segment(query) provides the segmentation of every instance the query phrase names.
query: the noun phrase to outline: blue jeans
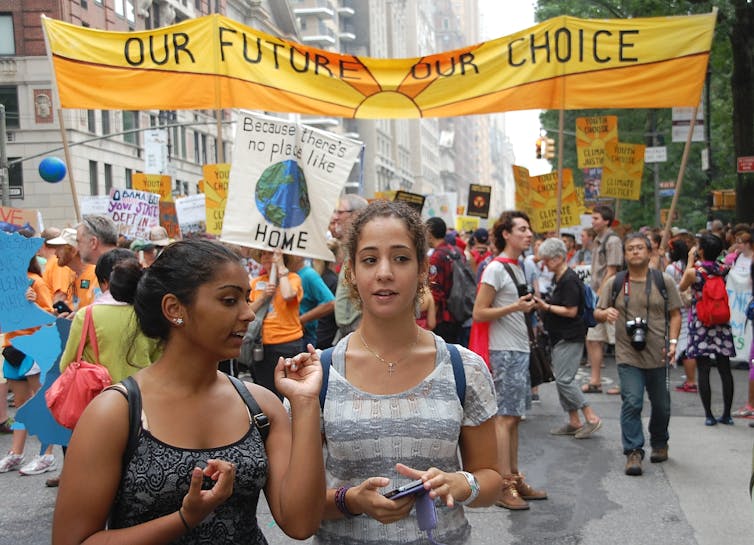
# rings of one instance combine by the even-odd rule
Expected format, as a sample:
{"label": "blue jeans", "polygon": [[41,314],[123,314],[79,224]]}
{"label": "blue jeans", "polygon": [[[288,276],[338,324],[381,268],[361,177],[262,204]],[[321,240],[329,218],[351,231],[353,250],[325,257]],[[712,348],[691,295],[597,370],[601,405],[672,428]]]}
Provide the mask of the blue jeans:
{"label": "blue jeans", "polygon": [[650,444],[653,449],[667,447],[669,437],[668,428],[670,417],[670,395],[666,380],[666,368],[641,369],[627,364],[618,364],[618,372],[620,383],[622,404],[620,420],[621,424],[623,451],[625,455],[634,450],[640,450],[643,456],[644,436],[641,417],[645,388],[648,394],[651,407],[651,413],[649,422]]}

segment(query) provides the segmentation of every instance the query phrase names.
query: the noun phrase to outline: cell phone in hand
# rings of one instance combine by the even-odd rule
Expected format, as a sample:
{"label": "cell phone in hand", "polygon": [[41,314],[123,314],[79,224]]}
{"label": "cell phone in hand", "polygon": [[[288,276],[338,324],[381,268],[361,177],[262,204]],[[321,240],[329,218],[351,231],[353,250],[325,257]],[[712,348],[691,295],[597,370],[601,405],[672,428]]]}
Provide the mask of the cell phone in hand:
{"label": "cell phone in hand", "polygon": [[64,313],[68,313],[72,312],[72,309],[64,302],[66,301],[58,301],[54,303],[53,303],[52,307],[56,312],[60,314]]}
{"label": "cell phone in hand", "polygon": [[423,480],[419,479],[389,491],[383,494],[384,497],[390,499],[394,500],[408,495],[414,494],[425,491],[423,484]]}

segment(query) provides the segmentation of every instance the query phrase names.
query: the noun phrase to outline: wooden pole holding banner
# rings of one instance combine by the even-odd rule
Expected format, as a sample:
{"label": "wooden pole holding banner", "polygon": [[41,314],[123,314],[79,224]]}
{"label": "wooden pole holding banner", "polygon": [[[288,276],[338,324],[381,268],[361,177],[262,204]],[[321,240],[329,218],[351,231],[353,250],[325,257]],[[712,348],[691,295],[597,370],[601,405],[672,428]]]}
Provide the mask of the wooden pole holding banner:
{"label": "wooden pole holding banner", "polygon": [[65,159],[71,191],[76,219],[78,224],[81,220],[81,216],[73,172],[71,157],[67,134],[64,121],[62,108],[58,108],[58,118]]}
{"label": "wooden pole holding banner", "polygon": [[667,244],[670,236],[671,225],[679,197],[684,173],[688,159],[698,108],[698,106],[694,106],[690,121],[689,128],[680,165],[674,193],[663,232],[660,248],[663,249],[667,248]]}
{"label": "wooden pole holding banner", "polygon": [[217,163],[224,163],[224,145],[223,138],[222,125],[223,109],[216,109],[216,123],[217,141],[216,145],[217,155]]}
{"label": "wooden pole holding banner", "polygon": [[559,112],[558,146],[558,151],[557,170],[558,174],[557,179],[557,192],[556,215],[556,236],[560,238],[561,223],[563,178],[564,132],[565,111],[562,107]]}

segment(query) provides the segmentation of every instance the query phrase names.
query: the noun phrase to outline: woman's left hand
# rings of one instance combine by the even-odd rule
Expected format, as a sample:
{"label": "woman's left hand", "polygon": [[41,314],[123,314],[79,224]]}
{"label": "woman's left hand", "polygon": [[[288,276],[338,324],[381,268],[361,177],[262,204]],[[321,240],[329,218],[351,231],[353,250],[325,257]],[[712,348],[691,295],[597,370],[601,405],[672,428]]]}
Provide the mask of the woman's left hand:
{"label": "woman's left hand", "polygon": [[422,471],[411,468],[403,464],[399,463],[395,465],[397,472],[413,480],[420,479],[426,483],[430,484],[429,496],[434,499],[439,497],[449,508],[453,508],[455,500],[453,494],[454,491],[461,498],[463,493],[460,484],[468,488],[465,478],[455,472],[448,473],[434,467]]}
{"label": "woman's left hand", "polygon": [[275,385],[280,393],[291,400],[297,396],[318,398],[322,381],[322,370],[319,357],[312,344],[307,344],[307,351],[290,358],[279,358],[275,371]]}

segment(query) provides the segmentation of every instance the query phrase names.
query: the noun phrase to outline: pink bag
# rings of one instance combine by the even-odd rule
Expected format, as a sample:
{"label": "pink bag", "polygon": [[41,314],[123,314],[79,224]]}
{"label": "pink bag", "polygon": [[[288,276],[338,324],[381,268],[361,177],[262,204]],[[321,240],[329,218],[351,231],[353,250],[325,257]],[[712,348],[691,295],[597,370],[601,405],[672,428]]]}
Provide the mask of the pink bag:
{"label": "pink bag", "polygon": [[[86,308],[84,323],[75,361],[69,364],[61,375],[55,381],[45,393],[45,398],[49,409],[54,419],[63,426],[69,429],[73,429],[88,403],[105,388],[111,385],[112,380],[107,368],[99,364],[99,354],[92,314],[92,305]],[[93,349],[96,363],[90,363],[82,360],[83,351],[88,339]]]}

